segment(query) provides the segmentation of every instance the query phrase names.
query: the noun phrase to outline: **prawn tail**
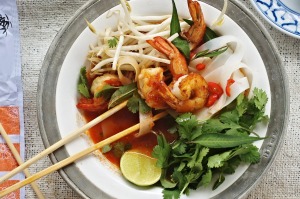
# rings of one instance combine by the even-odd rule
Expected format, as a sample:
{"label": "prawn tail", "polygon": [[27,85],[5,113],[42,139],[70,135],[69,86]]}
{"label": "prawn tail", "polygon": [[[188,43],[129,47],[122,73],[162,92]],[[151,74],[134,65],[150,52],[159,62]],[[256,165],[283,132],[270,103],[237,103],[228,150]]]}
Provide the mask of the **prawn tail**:
{"label": "prawn tail", "polygon": [[173,94],[169,88],[165,83],[166,82],[160,81],[162,82],[158,82],[156,86],[157,88],[158,93],[159,93],[162,98],[171,108],[176,110],[177,105],[179,102],[179,101]]}

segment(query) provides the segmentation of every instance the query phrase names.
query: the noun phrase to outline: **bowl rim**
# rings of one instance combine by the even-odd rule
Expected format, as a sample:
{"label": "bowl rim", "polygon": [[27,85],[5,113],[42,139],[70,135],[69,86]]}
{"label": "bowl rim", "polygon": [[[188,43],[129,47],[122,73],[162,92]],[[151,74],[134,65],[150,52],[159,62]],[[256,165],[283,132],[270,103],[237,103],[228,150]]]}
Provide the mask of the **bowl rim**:
{"label": "bowl rim", "polygon": [[[113,6],[117,5],[117,0],[102,1],[96,0],[90,0],[77,10],[75,14],[67,22],[55,37],[50,46],[45,57],[40,73],[37,92],[37,109],[38,123],[41,135],[45,148],[48,148],[54,141],[47,133],[47,129],[49,129],[49,118],[44,112],[50,113],[51,117],[50,118],[55,120],[56,115],[55,111],[55,100],[54,102],[54,106],[44,103],[48,101],[47,97],[51,91],[55,91],[56,85],[48,82],[49,74],[52,75],[55,73],[59,74],[61,65],[54,68],[53,63],[57,62],[55,55],[60,53],[57,50],[57,46],[61,45],[62,40],[65,39],[65,33],[71,28],[78,27],[85,22],[79,19],[83,12],[91,9],[97,4],[106,5],[105,11]],[[263,169],[259,178],[260,179],[263,174],[269,169],[274,160],[276,155],[281,147],[288,124],[289,112],[289,94],[288,83],[283,65],[277,48],[273,40],[266,29],[253,13],[249,11],[247,7],[237,0],[230,0],[231,3],[246,14],[253,23],[258,27],[272,51],[274,57],[278,63],[277,69],[279,73],[282,86],[281,94],[283,94],[280,98],[284,103],[280,110],[284,112],[281,122],[280,130],[276,129],[277,133],[272,137],[273,141],[269,143],[271,149],[264,151],[264,155],[266,155],[266,165]],[[72,164],[58,171],[62,177],[69,185],[73,189],[83,198],[95,198],[100,194],[94,194],[96,197],[88,196],[90,190],[97,189],[96,187],[91,186],[84,190],[78,187],[76,182],[76,178],[84,177],[74,164]],[[63,146],[60,149],[49,155],[52,162],[54,164],[64,158],[68,157],[68,153]],[[245,192],[238,195],[238,198],[248,194],[251,189],[259,180],[255,180],[256,181],[246,188]],[[74,41],[82,31],[79,31],[69,39]],[[52,90],[47,91],[43,90],[46,86],[51,87]],[[98,16],[92,15],[96,13],[91,14],[91,20],[93,20]],[[202,1],[210,5],[212,4],[209,0]],[[83,179],[84,183],[88,183],[88,180]],[[272,92],[272,101],[275,99]],[[98,15],[103,14],[98,11]],[[54,81],[57,83],[57,77]],[[68,47],[72,47],[71,43]],[[277,147],[273,147],[276,143]],[[74,168],[76,171],[74,174]]]}

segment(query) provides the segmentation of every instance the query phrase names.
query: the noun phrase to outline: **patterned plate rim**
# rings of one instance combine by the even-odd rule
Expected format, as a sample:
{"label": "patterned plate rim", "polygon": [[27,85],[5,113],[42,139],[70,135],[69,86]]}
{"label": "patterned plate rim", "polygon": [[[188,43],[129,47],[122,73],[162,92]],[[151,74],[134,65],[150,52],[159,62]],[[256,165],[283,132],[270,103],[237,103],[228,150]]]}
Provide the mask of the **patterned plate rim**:
{"label": "patterned plate rim", "polygon": [[289,8],[279,0],[252,0],[251,2],[255,8],[271,25],[287,35],[300,39],[300,14],[293,10]]}

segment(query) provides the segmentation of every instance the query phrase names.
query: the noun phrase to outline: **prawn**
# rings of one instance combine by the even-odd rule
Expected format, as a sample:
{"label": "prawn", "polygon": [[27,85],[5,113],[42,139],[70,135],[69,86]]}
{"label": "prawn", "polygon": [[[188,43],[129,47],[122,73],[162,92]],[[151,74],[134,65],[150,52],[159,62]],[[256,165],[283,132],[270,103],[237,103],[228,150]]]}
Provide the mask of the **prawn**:
{"label": "prawn", "polygon": [[[147,40],[148,43],[157,50],[167,56],[171,60],[171,64],[169,65],[169,69],[173,77],[173,80],[169,86],[163,81],[162,69],[153,68],[162,72],[158,73],[162,76],[159,78],[155,78],[154,74],[149,74],[153,80],[152,85],[148,89],[153,91],[156,97],[160,97],[162,100],[162,102],[167,104],[178,112],[192,112],[203,107],[205,105],[208,95],[208,88],[207,84],[205,80],[200,74],[188,72],[188,66],[186,61],[184,57],[172,43],[165,39],[161,37],[156,37],[152,40]],[[149,104],[149,100],[146,96],[146,101],[149,106],[154,107]],[[141,88],[141,89],[143,93],[143,88]]]}
{"label": "prawn", "polygon": [[188,30],[188,31],[183,33],[183,34],[188,41],[190,42],[190,46],[191,50],[195,49],[200,43],[202,41],[205,34],[206,29],[206,25],[204,19],[203,13],[199,2],[198,1],[188,0],[188,6],[190,14],[194,23],[191,26]]}
{"label": "prawn", "polygon": [[175,82],[170,84],[169,88],[164,82],[160,82],[158,87],[158,92],[160,95],[169,106],[177,112],[192,112],[201,108],[205,106],[208,94],[207,84],[205,80],[200,74],[195,73],[191,73],[183,77],[183,79],[179,82],[178,89],[179,92],[175,96],[174,87]]}
{"label": "prawn", "polygon": [[168,107],[168,106],[158,92],[156,87],[157,83],[163,81],[163,70],[160,66],[155,68],[146,68],[141,70],[141,72],[138,77],[138,83],[139,91],[142,97],[148,105],[149,106],[156,109],[164,109]]}

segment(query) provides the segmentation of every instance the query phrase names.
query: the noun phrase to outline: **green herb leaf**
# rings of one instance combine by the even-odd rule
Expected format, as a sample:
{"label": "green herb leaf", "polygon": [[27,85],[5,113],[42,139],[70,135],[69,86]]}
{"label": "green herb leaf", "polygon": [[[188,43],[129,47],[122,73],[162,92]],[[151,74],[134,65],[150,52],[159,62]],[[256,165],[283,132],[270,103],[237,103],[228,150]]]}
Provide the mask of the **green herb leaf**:
{"label": "green herb leaf", "polygon": [[133,113],[137,113],[139,111],[142,113],[147,113],[151,111],[151,107],[148,106],[144,99],[142,99],[140,95],[139,96],[138,92],[135,92],[131,98],[129,98],[127,105],[128,109]]}
{"label": "green herb leaf", "polygon": [[122,86],[112,94],[111,98],[108,105],[108,108],[111,108],[119,104],[127,99],[128,99],[133,96],[133,93],[137,90],[137,86],[136,83],[132,83],[124,86]]}
{"label": "green herb leaf", "polygon": [[221,173],[219,177],[216,181],[213,186],[213,190],[217,189],[225,180],[225,178],[223,174]]}
{"label": "green herb leaf", "polygon": [[102,147],[101,151],[103,154],[108,152],[111,151],[112,147],[108,144],[109,145],[104,145],[106,146]]}
{"label": "green herb leaf", "polygon": [[101,97],[102,97],[106,99],[110,99],[112,94],[113,94],[113,91],[114,93],[117,88],[118,90],[118,87],[116,87],[109,85],[104,85],[102,89],[96,93],[95,93],[94,97],[98,98]]}
{"label": "green herb leaf", "polygon": [[161,183],[164,188],[173,188],[178,184],[173,182],[172,182],[168,179],[167,178],[167,171],[166,169],[162,169],[162,174],[160,180]]}
{"label": "green herb leaf", "polygon": [[[180,33],[181,31],[179,19],[176,6],[174,0],[172,0],[173,9],[171,21],[170,26],[170,35],[172,35],[176,33]],[[175,38],[172,42],[179,50],[184,55],[187,60],[189,60],[190,56],[190,50],[188,41],[185,40],[180,37]]]}
{"label": "green herb leaf", "polygon": [[198,140],[193,141],[193,142],[201,145],[206,147],[213,148],[229,148],[238,146],[244,144],[252,143],[252,142],[264,139],[265,138],[246,136],[239,136],[229,135],[217,133],[210,133],[206,134],[203,134],[196,139]]}
{"label": "green herb leaf", "polygon": [[175,0],[172,0],[172,6],[173,8],[171,21],[170,26],[170,35],[172,35],[176,33],[180,33],[181,31],[179,19],[177,11],[176,5],[174,1]]}
{"label": "green herb leaf", "polygon": [[206,27],[206,31],[203,40],[204,38],[204,42],[206,42],[210,40],[218,37],[218,36],[213,30],[208,27]]}
{"label": "green herb leaf", "polygon": [[125,151],[129,150],[131,147],[132,146],[128,143],[120,142],[118,142],[114,144],[112,149],[115,156],[115,157],[119,157],[119,158],[123,155]]}
{"label": "green herb leaf", "polygon": [[88,98],[90,98],[89,87],[86,75],[86,67],[82,67],[80,70],[80,75],[77,87],[79,92],[85,97]]}
{"label": "green herb leaf", "polygon": [[225,129],[230,129],[231,127],[231,125],[230,124],[226,124],[222,123],[219,119],[211,119],[207,120],[203,125],[202,128],[203,133],[219,133],[223,131]]}
{"label": "green herb leaf", "polygon": [[211,183],[212,179],[212,173],[211,169],[208,169],[206,173],[202,176],[201,180],[198,186],[207,186]]}
{"label": "green herb leaf", "polygon": [[192,26],[194,23],[192,20],[187,19],[183,19],[188,25]]}
{"label": "green herb leaf", "polygon": [[206,50],[198,52],[195,56],[194,59],[201,57],[215,57],[225,52],[228,48],[228,46],[224,46],[220,48],[212,51]]}
{"label": "green herb leaf", "polygon": [[117,37],[114,36],[113,38],[108,40],[108,42],[109,48],[113,48],[117,46],[118,42],[119,41]]}
{"label": "green herb leaf", "polygon": [[268,98],[266,94],[263,90],[255,88],[253,91],[254,96],[253,98],[255,106],[260,110],[264,110],[263,109],[265,106],[268,100]]}
{"label": "green herb leaf", "polygon": [[226,151],[226,152],[219,154],[214,155],[209,157],[208,159],[208,163],[207,164],[209,168],[217,168],[222,167],[229,157],[230,157],[231,151]]}
{"label": "green herb leaf", "polygon": [[188,41],[185,40],[179,37],[175,38],[172,42],[185,57],[187,61],[188,60],[190,59],[190,50]]}
{"label": "green herb leaf", "polygon": [[164,189],[163,192],[163,198],[166,199],[179,199],[180,197],[180,191],[176,189]]}
{"label": "green herb leaf", "polygon": [[158,145],[155,146],[152,153],[152,156],[157,159],[157,161],[156,165],[160,168],[164,168],[168,166],[168,160],[170,155],[171,149],[171,147],[167,141],[163,134],[159,135],[157,135],[157,137]]}

